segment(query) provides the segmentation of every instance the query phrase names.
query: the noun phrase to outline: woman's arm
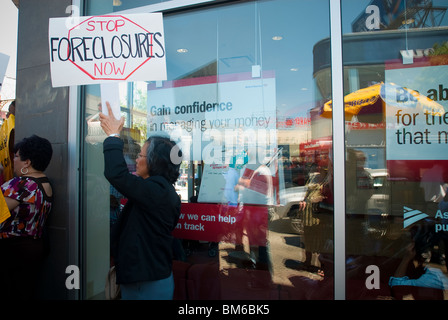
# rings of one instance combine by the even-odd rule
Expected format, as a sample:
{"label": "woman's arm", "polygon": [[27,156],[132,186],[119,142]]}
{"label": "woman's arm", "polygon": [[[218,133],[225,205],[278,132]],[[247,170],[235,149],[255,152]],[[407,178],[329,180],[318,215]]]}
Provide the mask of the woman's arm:
{"label": "woman's arm", "polygon": [[11,211],[15,209],[19,204],[19,201],[12,199],[8,197],[4,197],[5,200],[9,210]]}

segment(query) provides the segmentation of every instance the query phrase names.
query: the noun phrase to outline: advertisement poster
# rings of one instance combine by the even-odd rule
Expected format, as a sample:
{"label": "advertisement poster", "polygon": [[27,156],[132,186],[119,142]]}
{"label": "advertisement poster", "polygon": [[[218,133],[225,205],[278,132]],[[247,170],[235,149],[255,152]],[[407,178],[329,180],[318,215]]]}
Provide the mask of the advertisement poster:
{"label": "advertisement poster", "polygon": [[143,13],[140,14],[92,16],[69,18],[49,18],[49,48],[51,75],[53,87],[102,83],[114,81],[166,80],[166,69],[163,18],[161,13]]}
{"label": "advertisement poster", "polygon": [[243,149],[250,153],[250,163],[262,163],[274,153],[276,148],[276,115],[275,78],[273,72],[265,72],[261,78],[253,78],[250,73],[234,74],[186,79],[162,82],[161,87],[156,83],[148,85],[148,135],[168,133],[174,141],[178,141],[184,154],[184,160],[201,160],[208,164],[228,164]]}
{"label": "advertisement poster", "polygon": [[448,65],[431,65],[427,59],[410,65],[403,65],[399,63],[386,65],[386,81],[395,85],[395,90],[391,90],[386,98],[386,157],[391,178],[402,178],[415,179],[419,177],[424,169],[439,165],[446,168],[448,164]]}
{"label": "advertisement poster", "polygon": [[181,212],[177,226],[173,232],[173,236],[180,239],[196,240],[214,242],[225,242],[238,244],[242,244],[243,233],[248,238],[250,245],[266,246],[267,236],[268,208],[260,206],[236,206],[216,204],[182,203]]}
{"label": "advertisement poster", "polygon": [[202,202],[232,204],[243,203],[248,204],[271,205],[275,202],[274,196],[279,192],[278,177],[276,170],[277,165],[267,166],[263,164],[246,165],[240,170],[231,165],[220,165],[212,164],[205,165],[199,192],[198,202]]}
{"label": "advertisement poster", "polygon": [[[204,169],[199,194],[199,202],[220,203],[238,203],[238,193],[233,190],[246,169],[255,170],[270,161],[277,152],[275,78],[273,72],[264,72],[261,77],[252,77],[252,73],[244,73],[186,79],[148,84],[148,135],[168,133],[172,139],[178,142],[183,153],[183,159],[204,161]],[[253,192],[251,199],[246,197],[246,203],[267,204],[266,195],[259,192],[262,187],[256,187],[259,179],[257,174],[246,194]],[[268,167],[269,180],[272,180],[272,173]]]}

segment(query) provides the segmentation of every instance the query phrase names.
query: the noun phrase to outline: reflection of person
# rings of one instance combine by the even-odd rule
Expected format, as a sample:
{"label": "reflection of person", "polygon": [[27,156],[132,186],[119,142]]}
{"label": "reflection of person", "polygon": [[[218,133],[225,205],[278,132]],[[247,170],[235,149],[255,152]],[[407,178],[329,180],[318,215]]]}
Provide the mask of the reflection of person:
{"label": "reflection of person", "polygon": [[[363,151],[355,149],[347,149],[348,156],[346,163],[346,211],[350,218],[347,221],[347,233],[350,240],[347,241],[346,253],[350,255],[357,255],[363,253],[376,247],[377,240],[372,237],[369,238],[365,237],[365,233],[366,219],[369,225],[377,222],[378,218],[382,218],[380,214],[376,212],[369,212],[369,200],[372,196],[374,192],[373,184],[373,180],[368,172],[365,168],[366,162],[366,156]],[[358,240],[363,238],[363,242]]]}
{"label": "reflection of person", "polygon": [[[437,210],[442,209],[444,200],[447,194],[447,188],[448,184],[444,183],[445,169],[440,164],[436,164],[424,172],[422,176],[420,185],[423,189],[425,202],[425,213],[432,217],[436,217]],[[437,238],[437,242],[440,241],[444,242],[445,250],[445,254],[448,254],[448,238],[447,233],[442,230],[436,233]],[[443,260],[441,252],[435,252],[434,248],[432,248],[432,260],[441,262]],[[447,255],[444,259],[448,259]]]}
{"label": "reflection of person", "polygon": [[[232,231],[228,232],[234,236],[235,246],[235,251],[229,253],[230,258],[251,263],[253,267],[260,269],[265,269],[269,268],[267,229],[266,229],[274,199],[273,198],[274,190],[272,173],[270,167],[270,162],[277,157],[277,154],[265,164],[251,163],[250,155],[247,151],[242,149],[232,160],[229,166],[229,170],[226,174],[226,195],[233,191],[233,202],[226,198],[227,203],[229,207],[237,205],[236,210],[228,210],[234,214],[237,222],[237,225],[229,227]],[[245,252],[243,243],[244,235],[249,247],[249,252]],[[262,207],[267,207],[266,216]],[[243,173],[240,177],[240,169]]]}
{"label": "reflection of person", "polygon": [[444,169],[441,165],[437,164],[432,167],[426,170],[422,176],[420,184],[424,191],[424,195],[426,204],[426,213],[430,215],[435,215],[436,211],[437,211],[438,203],[442,200],[445,195],[443,184],[444,184],[443,178],[444,174]]}
{"label": "reflection of person", "polygon": [[238,194],[237,187],[240,175],[239,176],[239,172],[236,168],[236,165],[233,163],[231,163],[227,171],[224,175],[225,181],[226,181],[224,189],[224,198],[226,203],[233,206],[237,205],[238,201]]}
{"label": "reflection of person", "polygon": [[[426,287],[447,290],[448,288],[448,279],[440,269],[429,267],[424,265],[424,259],[420,254],[416,254],[415,243],[410,243],[406,249],[406,252],[400,264],[395,272],[394,276],[390,278],[389,283],[390,286],[403,285],[411,286]],[[415,268],[416,274],[412,276],[408,276],[407,273],[408,267],[411,262],[415,262],[417,265]]]}
{"label": "reflection of person", "polygon": [[349,213],[363,215],[367,214],[367,202],[373,194],[373,182],[369,174],[365,169],[365,165],[366,157],[364,152],[353,149],[348,149],[347,170],[346,180],[347,208]]}
{"label": "reflection of person", "polygon": [[301,216],[304,228],[305,259],[298,269],[303,269],[321,276],[324,276],[323,266],[319,260],[319,256],[327,244],[328,238],[327,233],[332,227],[328,220],[328,216],[322,208],[320,208],[324,200],[332,202],[332,175],[331,164],[327,167],[319,167],[319,171],[311,174],[307,186],[307,192],[303,201],[301,201],[299,209],[302,214]]}
{"label": "reflection of person", "polygon": [[15,299],[28,299],[32,298],[36,278],[45,253],[44,241],[42,237],[44,225],[51,210],[53,201],[51,185],[44,171],[48,166],[52,156],[52,146],[48,140],[34,135],[24,139],[15,145],[14,168],[15,177],[2,185],[2,190],[11,213],[10,217],[0,225],[0,252],[2,256],[0,266],[0,298]]}
{"label": "reflection of person", "polygon": [[123,154],[123,141],[118,137],[124,124],[124,119],[119,120],[115,119],[108,104],[109,115],[100,114],[101,127],[108,136],[103,143],[103,148],[105,163],[105,176],[112,185],[128,200],[113,230],[111,242],[111,249],[116,268],[117,282],[121,288],[122,298],[127,300],[154,299],[162,300],[172,299],[174,290],[174,283],[172,271],[173,249],[173,238],[171,234],[176,226],[180,213],[181,203],[173,185],[179,176],[180,161],[175,165],[171,159],[171,155],[179,156],[172,151],[180,151],[174,142],[162,137],[150,137],[145,143],[136,161],[136,175],[129,172]]}

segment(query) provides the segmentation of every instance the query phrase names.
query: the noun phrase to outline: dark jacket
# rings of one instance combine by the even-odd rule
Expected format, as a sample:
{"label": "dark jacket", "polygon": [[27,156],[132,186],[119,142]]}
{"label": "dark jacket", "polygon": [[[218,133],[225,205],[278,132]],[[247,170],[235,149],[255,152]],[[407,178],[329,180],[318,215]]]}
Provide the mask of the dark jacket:
{"label": "dark jacket", "polygon": [[129,172],[123,154],[123,143],[121,139],[111,137],[104,140],[103,148],[105,163],[105,177],[114,187],[128,199],[120,216],[111,233],[111,251],[116,266],[117,276],[117,283],[130,283],[140,281],[150,281],[163,279],[169,277],[172,271],[173,249],[173,238],[171,234],[177,223],[180,213],[180,199],[173,186],[163,176],[154,176],[144,179]]}

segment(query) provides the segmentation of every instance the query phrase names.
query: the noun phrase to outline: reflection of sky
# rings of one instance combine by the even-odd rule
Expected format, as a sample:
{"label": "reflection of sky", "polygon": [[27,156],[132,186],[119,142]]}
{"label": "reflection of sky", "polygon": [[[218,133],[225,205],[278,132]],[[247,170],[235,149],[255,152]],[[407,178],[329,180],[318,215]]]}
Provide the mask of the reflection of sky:
{"label": "reflection of sky", "polygon": [[[240,3],[214,8],[184,12],[180,14],[165,15],[164,20],[168,81],[191,76],[197,77],[215,74],[224,74],[250,72],[253,65],[261,65],[263,70],[274,70],[276,75],[276,103],[280,115],[306,116],[307,111],[315,105],[315,92],[313,78],[313,47],[318,41],[329,37],[329,0],[278,0]],[[342,0],[342,23],[343,33],[352,33],[352,23],[366,8],[372,0]],[[119,0],[120,6],[114,6],[114,12],[142,5],[153,4],[160,1],[147,1]],[[446,6],[446,0],[433,0],[434,6]],[[188,49],[186,53],[178,53],[177,49]],[[274,41],[273,36],[281,36],[282,40]],[[443,25],[447,25],[448,14]]]}
{"label": "reflection of sky", "polygon": [[[309,1],[286,0],[282,1],[269,1],[256,4],[246,3],[225,7],[165,17],[166,48],[169,80],[179,78],[200,70],[206,72],[206,66],[210,64],[212,69],[220,74],[251,72],[252,65],[261,65],[263,70],[274,70],[276,77],[276,93],[277,109],[285,112],[291,109],[301,109],[305,112],[313,106],[314,95],[313,84],[313,47],[316,42],[329,36],[329,6],[327,0]],[[176,52],[180,48],[189,50],[184,55]],[[272,40],[276,36],[281,36],[282,40]]]}
{"label": "reflection of sky", "polygon": [[[352,32],[352,28],[351,24],[358,16],[364,12],[367,6],[371,3],[375,3],[375,0],[342,0],[342,15],[343,33],[348,33]],[[448,2],[445,0],[432,0],[432,6],[436,8],[441,7],[448,8]],[[448,15],[445,14],[442,21],[442,25],[447,26],[448,24]],[[402,5],[404,0],[388,0],[395,5],[399,1]],[[406,0],[409,7],[411,0]],[[428,19],[428,23],[430,23],[430,16]],[[384,1],[380,0],[378,1]]]}

